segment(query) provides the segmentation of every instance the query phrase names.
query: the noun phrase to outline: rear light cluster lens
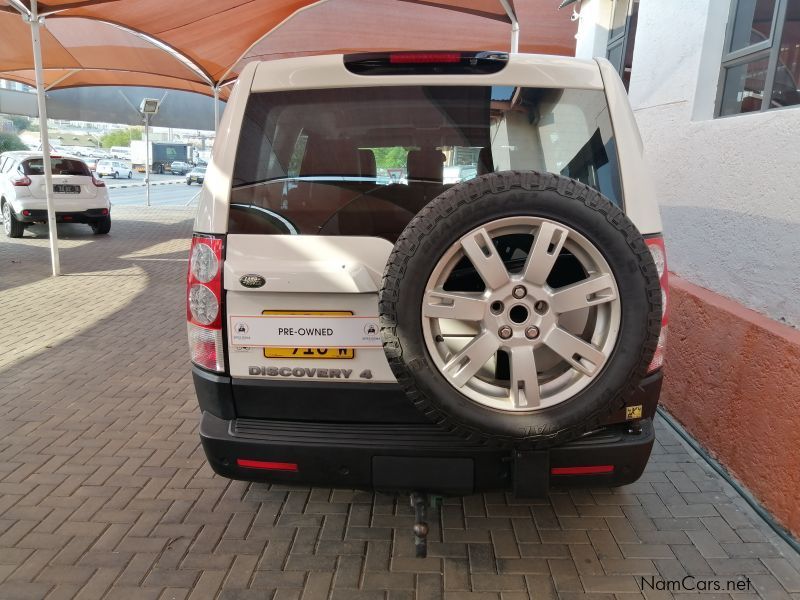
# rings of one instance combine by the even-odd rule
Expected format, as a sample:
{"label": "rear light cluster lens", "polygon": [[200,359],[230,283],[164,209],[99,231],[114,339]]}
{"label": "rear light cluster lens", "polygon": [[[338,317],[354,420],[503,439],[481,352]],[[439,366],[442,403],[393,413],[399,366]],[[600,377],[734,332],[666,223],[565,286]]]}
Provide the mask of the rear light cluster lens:
{"label": "rear light cluster lens", "polygon": [[189,308],[192,320],[204,326],[212,325],[217,319],[219,315],[219,301],[212,291],[207,286],[200,284],[192,284],[189,290]]}
{"label": "rear light cluster lens", "polygon": [[13,185],[19,187],[26,187],[32,185],[32,180],[27,176],[23,176],[18,178],[17,178],[12,181]]}
{"label": "rear light cluster lens", "polygon": [[214,252],[210,246],[204,243],[198,243],[193,246],[190,261],[190,270],[193,276],[199,281],[203,283],[209,282],[218,274],[219,268],[219,262]]}
{"label": "rear light cluster lens", "polygon": [[666,347],[669,303],[669,287],[666,254],[664,242],[662,236],[656,236],[645,239],[657,268],[661,288],[662,306],[662,314],[661,329],[655,353],[648,368],[648,373],[654,372],[662,367],[664,363]]}
{"label": "rear light cluster lens", "polygon": [[186,303],[187,309],[188,335],[192,361],[203,368],[215,371],[224,371],[224,360],[222,326],[222,275],[221,268],[223,239],[211,236],[194,235],[192,242],[188,274]]}
{"label": "rear light cluster lens", "polygon": [[204,368],[214,371],[224,371],[224,367],[222,335],[222,331],[201,327],[189,322],[188,325],[188,338],[190,349],[192,362]]}
{"label": "rear light cluster lens", "polygon": [[92,183],[97,187],[106,187],[106,185],[104,181],[97,179],[93,174],[92,176]]}

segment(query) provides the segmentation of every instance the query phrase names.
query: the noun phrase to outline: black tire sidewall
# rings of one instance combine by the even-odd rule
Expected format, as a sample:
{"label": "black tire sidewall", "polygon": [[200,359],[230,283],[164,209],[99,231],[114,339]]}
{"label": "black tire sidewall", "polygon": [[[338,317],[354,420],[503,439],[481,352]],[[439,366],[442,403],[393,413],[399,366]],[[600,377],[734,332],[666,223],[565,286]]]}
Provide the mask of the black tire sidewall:
{"label": "black tire sidewall", "polygon": [[[384,341],[393,351],[388,355],[394,374],[416,406],[441,424],[482,436],[503,440],[554,441],[576,436],[594,427],[602,416],[623,406],[625,397],[646,373],[659,334],[653,323],[655,310],[660,317],[660,290],[654,299],[652,276],[647,277],[647,270],[656,268],[640,234],[619,210],[593,190],[566,178],[551,176],[553,187],[540,190],[527,190],[517,187],[492,191],[491,185],[505,174],[488,175],[460,190],[450,190],[430,203],[431,211],[421,211],[408,227],[417,233],[418,246],[401,269],[387,269],[383,287],[397,299],[394,303],[381,302],[381,322],[396,323],[396,328],[382,328]],[[420,312],[424,292],[431,273],[438,261],[457,239],[481,225],[498,219],[521,215],[545,218],[567,225],[591,241],[606,259],[616,280],[621,304],[621,319],[617,342],[601,373],[585,388],[571,398],[555,406],[527,413],[515,413],[495,410],[478,403],[456,390],[443,376],[432,360],[423,337]],[[465,200],[445,217],[440,216],[459,195]],[[568,181],[574,194],[558,192],[558,186]],[[395,249],[410,241],[403,233]],[[601,207],[597,210],[586,205],[587,198]],[[398,347],[402,358],[397,360]]]}

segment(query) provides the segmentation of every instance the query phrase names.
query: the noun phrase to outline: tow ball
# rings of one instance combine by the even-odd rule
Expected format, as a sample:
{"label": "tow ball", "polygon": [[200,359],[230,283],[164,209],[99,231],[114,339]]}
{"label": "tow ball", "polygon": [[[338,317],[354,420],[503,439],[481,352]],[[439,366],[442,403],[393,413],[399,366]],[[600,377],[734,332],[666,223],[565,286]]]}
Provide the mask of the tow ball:
{"label": "tow ball", "polygon": [[423,558],[427,557],[427,538],[429,531],[429,526],[427,522],[429,508],[434,511],[439,508],[441,500],[441,496],[430,495],[424,492],[412,492],[410,496],[410,504],[415,513],[415,522],[413,528],[415,551],[416,558]]}

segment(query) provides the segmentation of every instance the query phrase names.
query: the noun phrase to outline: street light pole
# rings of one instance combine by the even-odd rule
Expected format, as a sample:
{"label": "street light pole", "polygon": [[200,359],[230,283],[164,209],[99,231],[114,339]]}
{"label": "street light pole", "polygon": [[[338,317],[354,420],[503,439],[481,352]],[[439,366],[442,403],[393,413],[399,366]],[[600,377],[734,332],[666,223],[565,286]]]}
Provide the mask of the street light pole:
{"label": "street light pole", "polygon": [[146,152],[145,173],[146,195],[146,205],[150,207],[150,169],[151,165],[150,150],[151,152],[149,137],[149,124],[150,114],[145,112],[145,148]]}
{"label": "street light pole", "polygon": [[139,110],[144,115],[145,127],[145,140],[146,150],[145,154],[146,158],[145,171],[146,195],[146,201],[148,208],[150,205],[150,182],[151,160],[151,147],[149,139],[149,133],[150,117],[158,112],[160,101],[157,99],[146,98],[142,100]]}

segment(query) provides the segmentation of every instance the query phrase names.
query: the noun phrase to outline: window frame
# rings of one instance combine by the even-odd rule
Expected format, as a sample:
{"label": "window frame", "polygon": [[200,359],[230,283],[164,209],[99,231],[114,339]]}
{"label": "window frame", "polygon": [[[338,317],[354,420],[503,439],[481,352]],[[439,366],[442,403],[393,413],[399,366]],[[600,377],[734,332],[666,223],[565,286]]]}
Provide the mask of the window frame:
{"label": "window frame", "polygon": [[[789,0],[776,0],[769,37],[765,40],[734,51],[730,52],[737,11],[741,0],[730,0],[729,10],[722,56],[717,85],[714,113],[714,118],[726,118],[761,113],[771,110],[781,110],[799,107],[795,105],[779,107],[770,107],[781,47],[781,36],[785,25]],[[730,68],[767,58],[767,72],[764,81],[764,90],[759,110],[729,114],[725,115],[721,114],[726,76]]]}
{"label": "window frame", "polygon": [[[611,10],[609,15],[608,36],[606,47],[605,57],[611,62],[610,55],[612,51],[618,48],[620,49],[620,62],[618,66],[612,62],[612,65],[625,83],[626,91],[629,86],[629,81],[625,82],[624,71],[625,73],[625,61],[629,45],[635,42],[635,37],[631,40],[631,28],[634,6],[640,0],[612,0]],[[612,37],[612,30],[614,22],[615,11],[620,2],[627,2],[624,25],[620,33]]]}

